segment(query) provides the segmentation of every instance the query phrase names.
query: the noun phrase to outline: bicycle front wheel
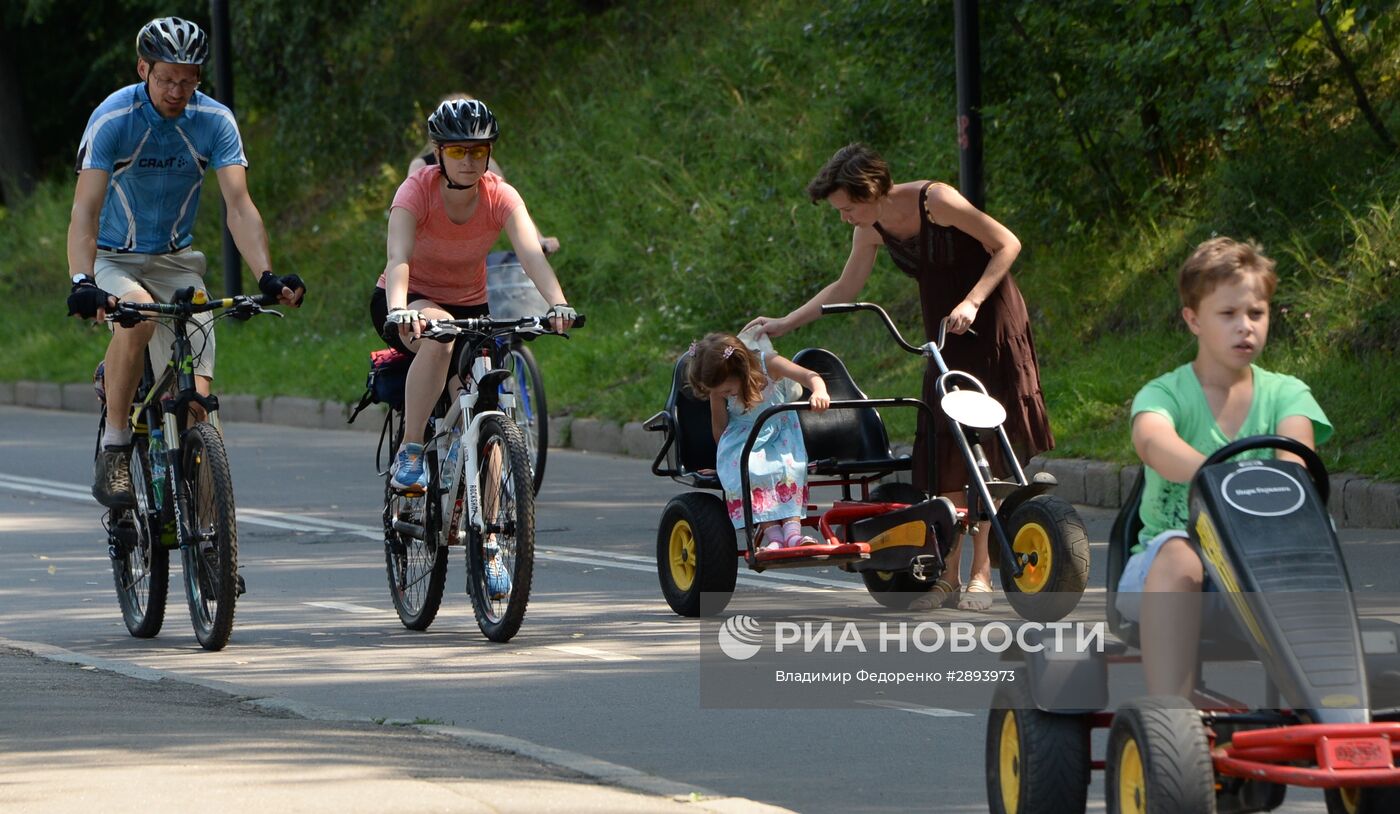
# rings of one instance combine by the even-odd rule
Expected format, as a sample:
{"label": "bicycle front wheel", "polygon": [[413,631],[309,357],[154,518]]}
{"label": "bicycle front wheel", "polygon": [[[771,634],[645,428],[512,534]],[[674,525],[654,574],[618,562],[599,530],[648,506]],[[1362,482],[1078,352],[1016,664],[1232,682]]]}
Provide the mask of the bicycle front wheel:
{"label": "bicycle front wheel", "polygon": [[138,638],[153,638],[162,628],[168,593],[169,575],[169,553],[161,540],[161,505],[151,486],[148,445],[145,435],[134,439],[130,468],[133,490],[138,504],[135,508],[110,511],[108,515],[109,546],[115,587],[124,622],[130,634]]}
{"label": "bicycle front wheel", "polygon": [[[434,492],[410,497],[389,487],[390,473],[385,471],[385,505],[382,517],[385,537],[386,572],[392,601],[402,624],[407,629],[421,631],[428,629],[438,613],[443,596],[448,556],[437,499]],[[391,419],[390,455],[391,460],[404,435],[403,414],[395,410]]]}
{"label": "bicycle front wheel", "polygon": [[519,630],[526,612],[533,573],[534,541],[534,495],[525,442],[518,426],[510,420],[492,414],[482,419],[479,442],[479,460],[484,534],[473,533],[467,550],[468,588],[478,626],[488,639],[498,642],[508,642]]}
{"label": "bicycle front wheel", "polygon": [[542,376],[536,360],[528,347],[520,345],[511,350],[516,403],[514,418],[521,431],[526,446],[528,459],[531,466],[532,491],[537,495],[542,485],[545,468],[548,444],[548,417]]}
{"label": "bicycle front wheel", "polygon": [[237,535],[231,472],[222,438],[211,424],[201,421],[182,435],[182,480],[187,508],[184,513],[181,545],[186,593],[194,631],[201,646],[208,650],[220,650],[227,644],[233,625],[237,592]]}

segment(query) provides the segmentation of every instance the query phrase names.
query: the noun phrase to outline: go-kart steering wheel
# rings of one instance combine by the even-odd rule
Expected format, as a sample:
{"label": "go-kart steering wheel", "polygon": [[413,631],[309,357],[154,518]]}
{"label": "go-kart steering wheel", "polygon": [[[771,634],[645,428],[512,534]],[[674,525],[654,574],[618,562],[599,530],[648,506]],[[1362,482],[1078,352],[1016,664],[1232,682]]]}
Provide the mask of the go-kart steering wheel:
{"label": "go-kart steering wheel", "polygon": [[1313,481],[1317,492],[1324,506],[1329,502],[1330,482],[1326,468],[1316,452],[1295,439],[1278,435],[1259,435],[1239,439],[1229,443],[1208,456],[1201,466],[1202,469],[1229,459],[1244,452],[1256,449],[1267,448],[1282,450],[1298,456],[1302,459]]}

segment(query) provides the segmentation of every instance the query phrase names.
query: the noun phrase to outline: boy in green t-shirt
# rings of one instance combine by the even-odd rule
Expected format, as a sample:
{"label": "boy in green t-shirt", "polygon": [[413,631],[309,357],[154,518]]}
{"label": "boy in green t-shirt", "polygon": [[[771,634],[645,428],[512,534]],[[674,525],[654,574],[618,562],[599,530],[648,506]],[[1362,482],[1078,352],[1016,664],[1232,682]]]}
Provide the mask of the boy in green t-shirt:
{"label": "boy in green t-shirt", "polygon": [[[1186,532],[1188,483],[1208,455],[1238,437],[1273,433],[1294,438],[1311,448],[1330,437],[1333,429],[1305,383],[1293,377],[1270,372],[1253,364],[1266,342],[1269,324],[1269,303],[1277,285],[1274,264],[1257,245],[1220,237],[1201,243],[1181,268],[1178,280],[1184,322],[1197,337],[1198,349],[1195,360],[1149,382],[1136,396],[1131,407],[1132,441],[1146,468],[1141,514],[1144,528],[1120,579],[1117,607],[1125,617],[1137,620],[1149,694],[1189,697],[1194,679],[1201,605],[1172,599],[1170,595],[1202,591],[1204,574],[1201,560],[1189,543]],[[1260,450],[1240,457],[1269,457],[1274,450]],[[1278,451],[1279,459],[1298,460],[1295,456]]]}

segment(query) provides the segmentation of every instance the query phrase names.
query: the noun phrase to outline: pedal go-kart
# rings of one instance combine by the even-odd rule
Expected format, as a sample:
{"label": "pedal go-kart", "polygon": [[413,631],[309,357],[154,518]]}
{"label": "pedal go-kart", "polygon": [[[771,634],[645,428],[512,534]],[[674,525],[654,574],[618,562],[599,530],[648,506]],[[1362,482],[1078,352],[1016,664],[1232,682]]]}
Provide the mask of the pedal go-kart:
{"label": "pedal go-kart", "polygon": [[[1282,805],[1288,785],[1323,788],[1329,813],[1400,812],[1400,771],[1394,764],[1400,745],[1400,659],[1396,646],[1400,626],[1381,618],[1358,618],[1347,571],[1326,506],[1329,483],[1323,462],[1303,444],[1281,436],[1259,436],[1235,441],[1209,456],[1191,482],[1188,533],[1219,593],[1222,624],[1204,625],[1193,698],[1157,697],[1136,698],[1108,711],[1108,665],[1139,661],[1137,626],[1118,613],[1116,586],[1140,529],[1141,477],[1111,530],[1107,572],[1108,628],[1120,640],[1101,653],[1023,653],[1015,682],[999,684],[991,706],[986,745],[986,771],[990,810],[999,814],[1084,812],[1092,769],[1104,769],[1108,812],[1265,812]],[[1203,686],[1203,662],[1260,662],[1266,675],[1256,706]],[[1275,460],[1229,460],[1244,451],[1277,448],[1301,456],[1307,464]],[[1090,731],[1109,728],[1106,757],[1092,758]]]}
{"label": "pedal go-kart", "polygon": [[[878,407],[919,409],[936,421],[929,404],[910,398],[869,399],[856,385],[843,363],[830,351],[811,347],[795,354],[792,361],[822,375],[832,400],[827,412],[811,413],[805,389],[801,399],[767,408],[756,421],[739,459],[745,462],[765,421],[784,410],[798,411],[809,460],[809,489],[838,486],[841,495],[826,508],[811,505],[803,524],[817,531],[821,544],[760,551],[747,469],[741,473],[745,525],[741,539],[730,521],[715,468],[716,452],[707,402],[690,395],[686,383],[687,355],[677,362],[665,409],[644,422],[645,429],[666,433],[651,471],[696,489],[673,498],[663,511],[657,539],[657,566],[663,594],[672,610],[683,616],[713,615],[722,611],[735,587],[740,558],[750,570],[834,566],[860,574],[870,594],[882,605],[901,609],[945,572],[949,548],[978,522],[990,522],[993,532],[992,561],[998,568],[1010,604],[1023,618],[1045,622],[1058,620],[1074,609],[1088,580],[1088,540],[1082,523],[1068,501],[1046,493],[1058,484],[1047,472],[1027,479],[1002,426],[1006,413],[974,376],[947,369],[941,354],[946,326],[940,326],[938,340],[917,348],[905,341],[885,311],[872,303],[824,305],[823,313],[876,312],[902,349],[931,358],[941,375],[937,383],[942,411],[953,425],[972,478],[962,507],[941,496],[932,498],[906,483],[875,483],[885,477],[912,469],[911,456],[894,456]],[[994,479],[982,449],[982,434],[995,435],[1011,468],[1010,480]]]}

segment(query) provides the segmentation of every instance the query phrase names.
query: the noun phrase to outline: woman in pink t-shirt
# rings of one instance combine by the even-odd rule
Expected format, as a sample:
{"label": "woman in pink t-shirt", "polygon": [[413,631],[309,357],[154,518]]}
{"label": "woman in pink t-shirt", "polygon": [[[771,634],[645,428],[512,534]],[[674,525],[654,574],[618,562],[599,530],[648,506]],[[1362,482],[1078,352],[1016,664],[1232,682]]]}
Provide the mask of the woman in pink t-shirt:
{"label": "woman in pink t-shirt", "polygon": [[487,315],[486,256],[503,229],[509,237],[524,271],[551,306],[551,329],[567,331],[575,315],[540,247],[539,235],[518,192],[488,168],[492,145],[498,137],[498,125],[488,106],[477,100],[453,100],[442,103],[428,119],[429,136],[436,149],[438,162],[411,173],[396,193],[389,216],[386,266],[371,300],[373,324],[391,345],[414,355],[406,384],[405,433],[392,468],[391,487],[411,491],[427,487],[421,451],[425,424],[459,351],[458,345],[420,340],[428,319],[466,318]]}

